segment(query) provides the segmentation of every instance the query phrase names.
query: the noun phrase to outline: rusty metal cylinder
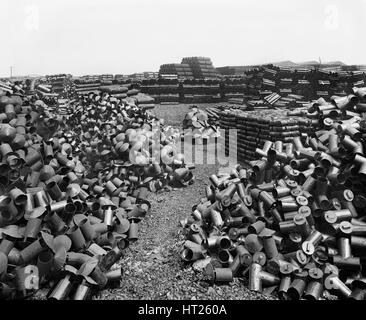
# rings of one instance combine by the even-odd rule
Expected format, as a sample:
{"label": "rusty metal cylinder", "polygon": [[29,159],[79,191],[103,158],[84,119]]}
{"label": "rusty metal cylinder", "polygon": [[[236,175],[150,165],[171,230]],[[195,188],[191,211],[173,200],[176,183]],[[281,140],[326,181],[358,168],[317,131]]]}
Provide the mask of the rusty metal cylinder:
{"label": "rusty metal cylinder", "polygon": [[70,278],[72,276],[68,275],[67,276],[59,281],[56,286],[50,294],[49,293],[48,299],[51,300],[65,300],[68,296],[73,286],[73,284]]}
{"label": "rusty metal cylinder", "polygon": [[215,268],[214,271],[214,276],[215,282],[229,282],[233,281],[233,273],[231,269],[229,268]]}
{"label": "rusty metal cylinder", "polygon": [[257,235],[265,228],[266,224],[262,221],[259,220],[249,226],[248,227],[248,232],[253,234],[257,234]]}
{"label": "rusty metal cylinder", "polygon": [[285,275],[287,276],[282,276],[280,284],[278,290],[278,295],[281,300],[288,300],[287,292],[291,284],[292,280],[290,275]]}
{"label": "rusty metal cylinder", "polygon": [[74,294],[72,298],[72,300],[82,301],[83,300],[87,300],[91,297],[92,291],[92,290],[91,286],[87,284],[85,280],[83,282],[78,285]]}
{"label": "rusty metal cylinder", "polygon": [[305,270],[296,274],[290,286],[287,291],[287,294],[290,300],[299,300],[302,296],[305,290],[306,286],[306,281],[308,274]]}
{"label": "rusty metal cylinder", "polygon": [[29,263],[31,261],[35,258],[43,251],[46,249],[46,246],[42,239],[40,239],[33,242],[25,248],[22,250],[20,252],[21,261],[25,264]]}
{"label": "rusty metal cylinder", "polygon": [[307,286],[305,290],[304,297],[307,300],[319,300],[320,297],[323,292],[323,284],[319,281],[311,281]]}
{"label": "rusty metal cylinder", "polygon": [[324,284],[324,285],[327,290],[335,292],[338,296],[345,298],[347,298],[352,294],[352,290],[346,286],[344,282],[341,281],[337,275],[333,274],[331,274],[325,279]]}
{"label": "rusty metal cylinder", "polygon": [[77,226],[73,226],[73,227],[69,229],[67,233],[70,238],[72,242],[72,247],[73,245],[74,250],[78,251],[84,249],[86,245],[86,241],[82,233],[81,229]]}
{"label": "rusty metal cylinder", "polygon": [[339,251],[340,256],[345,259],[346,259],[352,256],[351,243],[351,239],[348,237],[340,237],[339,239],[338,237],[337,243]]}
{"label": "rusty metal cylinder", "polygon": [[215,225],[216,227],[220,227],[224,225],[224,222],[221,215],[219,211],[212,209],[211,208],[210,214],[211,220],[214,226]]}
{"label": "rusty metal cylinder", "polygon": [[272,235],[265,235],[261,237],[265,253],[268,259],[271,259],[277,256],[278,256],[278,251],[277,247],[276,242]]}
{"label": "rusty metal cylinder", "polygon": [[262,292],[262,280],[261,278],[262,266],[258,264],[254,263],[252,263],[249,268],[249,290],[258,292]]}
{"label": "rusty metal cylinder", "polygon": [[24,239],[27,240],[36,239],[41,229],[42,220],[38,218],[33,218],[28,220],[24,231]]}

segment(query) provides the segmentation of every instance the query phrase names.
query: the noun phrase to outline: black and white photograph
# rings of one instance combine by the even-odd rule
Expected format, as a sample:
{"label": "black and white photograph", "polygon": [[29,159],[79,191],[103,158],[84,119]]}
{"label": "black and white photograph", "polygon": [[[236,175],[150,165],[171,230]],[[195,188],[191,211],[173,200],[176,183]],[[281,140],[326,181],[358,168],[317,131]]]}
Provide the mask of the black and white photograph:
{"label": "black and white photograph", "polygon": [[366,0],[343,1],[339,0],[210,0],[0,0],[1,51],[0,55],[0,300],[31,304],[83,300],[91,304],[113,300],[117,309],[132,312],[131,319],[168,318],[233,318],[234,308],[242,312],[246,303],[257,301],[254,310],[296,301],[319,301],[335,304],[353,300],[366,300],[366,51],[364,35],[366,28]]}

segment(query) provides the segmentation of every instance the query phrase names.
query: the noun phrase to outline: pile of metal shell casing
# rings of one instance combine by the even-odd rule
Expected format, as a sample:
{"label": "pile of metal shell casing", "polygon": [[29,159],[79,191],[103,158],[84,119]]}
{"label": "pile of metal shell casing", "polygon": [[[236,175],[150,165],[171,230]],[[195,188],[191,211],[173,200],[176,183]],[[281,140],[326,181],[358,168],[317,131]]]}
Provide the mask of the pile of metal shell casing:
{"label": "pile of metal shell casing", "polygon": [[183,64],[174,63],[170,64],[164,64],[160,66],[159,74],[162,74],[177,75],[178,79],[193,78],[193,74],[191,69],[189,65],[187,64]]}
{"label": "pile of metal shell casing", "polygon": [[[77,145],[81,155],[86,158],[93,168],[105,167],[104,159],[111,161],[123,161],[130,176],[133,170],[138,179],[137,183],[149,183],[150,190],[162,189],[166,184],[183,185],[192,182],[193,176],[189,170],[191,166],[187,166],[184,162],[184,157],[176,148],[175,142],[179,139],[179,129],[163,126],[164,121],[153,116],[147,111],[135,105],[126,104],[113,97],[89,94],[89,96],[84,96],[85,105],[74,103],[73,112],[63,123],[67,128],[73,128],[69,132],[70,138]],[[158,165],[152,160],[159,159]],[[63,135],[62,130],[57,133]],[[110,166],[114,166],[112,162]]]}
{"label": "pile of metal shell casing", "polygon": [[347,95],[337,96],[331,96],[328,101],[322,98],[309,102],[301,108],[286,112],[288,116],[303,116],[309,118],[312,127],[317,128],[329,127],[331,121],[336,122],[351,118],[355,116],[362,116],[366,110],[365,98],[366,94],[366,87],[353,87],[351,92]]}
{"label": "pile of metal shell casing", "polygon": [[72,84],[71,78],[72,76],[71,75],[63,74],[58,74],[56,75],[52,75],[46,76],[46,82],[52,86],[52,91],[55,93],[62,94],[65,90],[65,89]]}
{"label": "pile of metal shell casing", "polygon": [[[284,108],[300,107],[308,101],[322,97],[328,99],[333,95],[345,95],[352,86],[361,87],[365,85],[365,73],[358,71],[343,71],[339,69],[324,69],[314,70],[310,65],[309,69],[296,67],[291,68],[268,65],[249,69],[240,78],[223,78],[191,79],[187,78],[177,79],[142,79],[130,78],[128,83],[117,76],[108,75],[96,76],[85,76],[75,79],[76,90],[80,93],[99,92],[109,87],[116,88],[117,83],[124,87],[135,87],[140,89],[142,93],[150,94],[157,103],[193,103],[226,101],[235,104],[244,104],[250,107],[266,106]],[[114,92],[115,97],[123,98],[128,92]]]}
{"label": "pile of metal shell casing", "polygon": [[[148,190],[156,191],[168,185],[183,186],[193,182],[191,167],[186,165],[182,155],[174,150],[174,143],[180,133],[162,126],[162,122],[135,105],[129,105],[107,95],[100,96],[91,94],[69,102],[60,115],[57,108],[49,108],[46,103],[33,97],[14,95],[0,97],[0,258],[0,299],[19,299],[27,297],[40,288],[46,289],[48,298],[57,300],[70,299],[80,300],[90,298],[93,293],[119,281],[123,274],[123,268],[117,262],[122,258],[128,245],[139,238],[139,222],[149,212],[151,205],[147,199]],[[164,162],[153,162],[151,158],[159,155]],[[142,141],[149,146],[159,141],[151,152]],[[160,140],[153,140],[154,135],[158,135]]]}
{"label": "pile of metal shell casing", "polygon": [[364,151],[365,133],[364,120],[350,110],[357,109],[365,98],[364,91],[360,89],[355,92],[358,102],[352,97],[336,100],[338,108],[348,101],[343,118],[333,122],[326,120],[320,121],[321,127],[311,135],[296,137],[289,143],[265,141],[263,148],[256,148],[257,161],[249,161],[250,170],[238,165],[227,175],[210,175],[211,185],[206,187],[206,197],[193,207],[191,217],[181,222],[188,236],[181,256],[187,263],[207,258],[206,272],[214,283],[231,282],[235,276],[248,279],[248,289],[260,292],[272,292],[282,299],[322,299],[330,294],[342,299],[364,300],[366,296],[366,158]]}
{"label": "pile of metal shell casing", "polygon": [[171,102],[178,103],[205,103],[226,101],[229,99],[234,99],[233,102],[243,104],[243,95],[246,87],[245,84],[246,79],[242,77],[238,79],[186,79],[182,81],[177,79],[173,80],[169,79],[157,79],[143,80],[139,88],[140,88],[141,92],[151,95],[157,103],[167,103]]}
{"label": "pile of metal shell casing", "polygon": [[36,84],[35,90],[38,96],[42,98],[54,98],[58,97],[58,93],[53,92],[52,84],[50,84],[44,83],[46,84],[41,83],[37,85]]}
{"label": "pile of metal shell casing", "polygon": [[217,72],[213,66],[211,59],[206,57],[186,57],[182,59],[181,63],[189,65],[190,68],[192,72],[194,78],[198,78],[202,79],[207,78],[213,78],[217,76]]}
{"label": "pile of metal shell casing", "polygon": [[179,92],[180,96],[180,102],[185,103],[207,103],[221,101],[221,86],[219,81],[213,80],[186,80],[180,84]]}
{"label": "pile of metal shell casing", "polygon": [[315,69],[312,65],[300,69],[300,66],[286,67],[270,65],[265,65],[246,71],[246,88],[245,95],[256,100],[262,99],[270,94],[279,94],[282,98],[278,101],[273,103],[274,106],[282,107],[290,103],[283,98],[290,97],[292,101],[289,105],[295,105],[300,106],[303,98],[306,101],[322,97],[328,99],[334,95],[346,95],[349,89],[354,86],[361,87],[365,85],[365,73],[359,70],[347,71],[342,71],[341,68],[335,68],[327,69],[323,67]]}
{"label": "pile of metal shell casing", "polygon": [[171,102],[178,103],[180,95],[180,85],[178,81],[167,80],[163,79],[155,80],[154,78],[149,80],[143,80],[140,86],[141,92],[145,93],[153,97],[156,103],[166,103]]}
{"label": "pile of metal shell casing", "polygon": [[247,89],[246,84],[247,79],[243,78],[239,79],[230,79],[226,78],[221,84],[221,95],[226,98],[224,99],[230,103],[235,102],[233,103],[243,104],[243,100],[244,94]]}
{"label": "pile of metal shell casing", "polygon": [[274,141],[279,140],[285,143],[291,141],[295,137],[299,137],[302,132],[307,132],[309,124],[309,120],[304,117],[290,117],[278,110],[265,110],[247,111],[227,109],[219,113],[220,128],[225,130],[225,151],[228,152],[230,147],[229,136],[229,129],[237,129],[237,147],[239,160],[248,161],[256,158],[255,149],[263,145],[266,140]]}
{"label": "pile of metal shell casing", "polygon": [[25,92],[25,87],[27,87],[23,84],[15,84],[7,80],[3,81],[0,81],[0,96],[4,96],[5,94],[12,95],[23,95]]}
{"label": "pile of metal shell casing", "polygon": [[192,106],[190,111],[186,115],[183,121],[183,125],[184,135],[182,135],[182,139],[184,137],[190,136],[196,141],[202,142],[205,140],[209,140],[212,138],[216,138],[220,136],[220,133],[218,129],[215,124],[216,122],[216,118],[212,112],[207,112],[204,110],[199,109],[195,106]]}

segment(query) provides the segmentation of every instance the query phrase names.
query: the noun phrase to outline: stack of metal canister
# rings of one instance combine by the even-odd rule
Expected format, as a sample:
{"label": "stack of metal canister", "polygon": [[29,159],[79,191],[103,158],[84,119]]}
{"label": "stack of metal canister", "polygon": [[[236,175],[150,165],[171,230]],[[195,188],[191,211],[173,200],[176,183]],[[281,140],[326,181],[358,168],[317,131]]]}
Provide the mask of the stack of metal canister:
{"label": "stack of metal canister", "polygon": [[181,222],[187,237],[181,257],[190,264],[198,260],[206,265],[205,272],[215,284],[229,282],[235,277],[247,278],[249,290],[276,294],[281,299],[300,299],[319,300],[333,295],[343,299],[365,300],[366,295],[366,155],[364,151],[366,132],[365,120],[361,116],[365,109],[366,88],[354,88],[354,93],[344,97],[332,97],[330,103],[316,101],[307,112],[313,118],[315,113],[317,129],[311,134],[293,138],[292,142],[285,143],[280,140],[266,141],[262,147],[255,150],[257,161],[249,161],[250,169],[238,165],[227,174],[210,176],[211,185],[206,187],[206,197],[193,207],[191,216]]}
{"label": "stack of metal canister", "polygon": [[246,100],[254,100],[263,99],[271,94],[277,93],[279,95],[276,100],[269,101],[265,99],[269,103],[275,107],[290,106],[300,106],[303,102],[322,97],[328,99],[334,95],[345,95],[354,86],[361,87],[365,85],[365,73],[361,71],[343,71],[339,68],[322,69],[309,65],[305,68],[299,66],[289,67],[266,65],[246,71],[247,83],[247,89],[245,92]]}
{"label": "stack of metal canister", "polygon": [[268,110],[246,111],[235,109],[234,110],[226,109],[219,112],[220,128],[226,130],[225,139],[225,149],[228,153],[230,144],[229,137],[229,129],[236,129],[238,138],[238,159],[244,161],[252,160],[256,158],[255,150],[258,146],[262,146],[266,140],[274,141],[278,140],[284,142],[289,142],[295,137],[299,137],[302,132],[306,132],[310,124],[308,120],[304,116],[300,117],[296,116],[290,117],[280,110]]}
{"label": "stack of metal canister", "polygon": [[97,93],[100,92],[101,83],[99,79],[97,78],[86,78],[82,79],[78,79],[74,80],[75,86],[75,91],[80,94],[84,94],[86,93],[93,92]]}
{"label": "stack of metal canister", "polygon": [[40,288],[45,288],[48,299],[88,299],[97,291],[121,279],[124,270],[119,262],[129,244],[137,240],[139,222],[149,211],[151,206],[147,198],[148,190],[157,191],[169,185],[180,187],[193,182],[192,166],[185,165],[183,155],[175,150],[175,142],[180,133],[163,126],[163,122],[135,105],[130,105],[108,95],[90,94],[66,103],[60,115],[57,108],[49,108],[45,102],[33,96],[24,96],[22,91],[13,86],[11,90],[0,94],[0,152],[1,156],[0,171],[0,299],[17,299],[26,298]]}

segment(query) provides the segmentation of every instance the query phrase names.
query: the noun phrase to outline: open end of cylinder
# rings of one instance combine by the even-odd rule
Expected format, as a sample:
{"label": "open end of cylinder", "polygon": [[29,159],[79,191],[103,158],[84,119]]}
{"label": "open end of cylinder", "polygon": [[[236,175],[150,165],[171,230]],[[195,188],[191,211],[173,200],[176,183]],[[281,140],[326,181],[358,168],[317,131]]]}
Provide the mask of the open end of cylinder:
{"label": "open end of cylinder", "polygon": [[230,239],[226,238],[222,238],[219,240],[219,244],[220,248],[225,250],[230,248],[231,247],[231,243]]}
{"label": "open end of cylinder", "polygon": [[218,254],[218,257],[220,261],[221,262],[223,263],[227,263],[230,259],[230,255],[227,251],[223,250],[224,251],[220,251]]}

